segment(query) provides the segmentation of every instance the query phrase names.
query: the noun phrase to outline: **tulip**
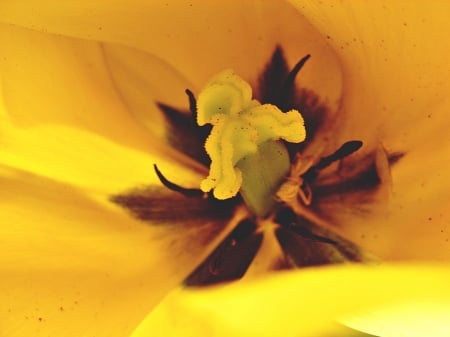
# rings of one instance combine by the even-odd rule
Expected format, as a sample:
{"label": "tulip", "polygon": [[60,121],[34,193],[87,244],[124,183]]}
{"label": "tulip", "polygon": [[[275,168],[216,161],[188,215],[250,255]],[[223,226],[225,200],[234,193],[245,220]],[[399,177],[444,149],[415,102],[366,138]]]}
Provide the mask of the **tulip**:
{"label": "tulip", "polygon": [[[33,0],[20,1],[4,0],[0,5],[0,181],[1,186],[0,333],[6,336],[274,336],[344,336],[357,330],[376,335],[446,336],[450,298],[448,207],[450,175],[445,165],[450,152],[448,130],[449,23],[446,15],[450,9],[445,1],[350,2],[328,1],[247,1],[213,4],[205,2],[83,1],[59,3]],[[198,128],[186,127],[188,104],[185,88],[198,95],[216,73],[231,68],[251,85],[259,100],[274,101],[272,88],[265,85],[272,69],[276,75],[308,54],[312,55],[294,81],[303,103],[299,110],[305,120],[306,140],[298,146],[287,145],[291,158],[290,178],[296,179],[308,172],[317,174],[306,191],[297,180],[293,199],[283,192],[267,216],[248,209],[239,197],[221,201],[210,196],[191,199],[173,189],[196,191],[208,174],[208,159],[197,136],[205,137]],[[242,223],[248,227],[258,223],[259,242],[236,256],[246,261],[242,280],[205,287],[188,287],[208,284],[201,271],[230,239]],[[321,169],[319,163],[340,149],[343,144],[364,144]],[[275,225],[287,226],[286,218],[301,224],[301,234],[276,234]],[[301,268],[301,250],[313,246],[312,258]]]}

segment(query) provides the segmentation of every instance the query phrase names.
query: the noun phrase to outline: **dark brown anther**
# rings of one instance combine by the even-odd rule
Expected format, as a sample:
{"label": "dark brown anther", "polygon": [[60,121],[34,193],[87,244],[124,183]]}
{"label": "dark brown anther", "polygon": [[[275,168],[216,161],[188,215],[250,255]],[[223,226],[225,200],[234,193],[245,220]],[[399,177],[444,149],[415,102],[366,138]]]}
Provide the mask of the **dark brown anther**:
{"label": "dark brown anther", "polygon": [[199,189],[190,189],[182,187],[170,181],[163,175],[155,163],[154,165],[154,169],[160,181],[164,186],[173,191],[180,193],[185,196],[189,198],[200,198],[204,196],[204,192]]}
{"label": "dark brown anther", "polygon": [[189,109],[193,117],[195,122],[196,122],[197,114],[197,104],[196,99],[193,93],[193,92],[188,89],[186,89],[185,92],[187,94],[189,102]]}
{"label": "dark brown anther", "polygon": [[328,156],[322,158],[319,162],[315,167],[320,170],[325,168],[327,167],[332,163],[339,160],[344,158],[350,155],[362,147],[363,144],[362,141],[354,140],[353,141],[349,141],[345,143],[337,150],[332,154]]}
{"label": "dark brown anther", "polygon": [[281,208],[276,215],[275,220],[281,227],[277,229],[276,235],[285,253],[294,263],[297,266],[318,265],[330,263],[337,263],[346,261],[357,262],[368,262],[375,263],[378,261],[369,253],[368,253],[355,244],[334,232],[328,229],[323,228],[303,217],[296,214],[289,208]]}
{"label": "dark brown anther", "polygon": [[318,242],[330,244],[337,244],[335,241],[329,238],[313,233],[310,228],[304,227],[298,224],[298,220],[297,216],[291,209],[287,208],[283,208],[276,214],[275,221],[276,222],[283,225],[284,227],[305,238]]}
{"label": "dark brown anther", "polygon": [[287,101],[287,98],[292,96],[295,89],[295,78],[306,62],[310,57],[309,53],[308,55],[304,56],[294,67],[289,73],[284,82],[280,92],[281,92],[280,97],[280,102],[284,102]]}
{"label": "dark brown anther", "polygon": [[302,176],[304,180],[310,183],[316,179],[320,170],[324,169],[330,165],[334,162],[342,159],[350,155],[355,152],[363,146],[363,142],[358,140],[353,140],[345,143],[336,151],[332,154],[328,156],[321,158],[319,162],[315,165],[308,169]]}

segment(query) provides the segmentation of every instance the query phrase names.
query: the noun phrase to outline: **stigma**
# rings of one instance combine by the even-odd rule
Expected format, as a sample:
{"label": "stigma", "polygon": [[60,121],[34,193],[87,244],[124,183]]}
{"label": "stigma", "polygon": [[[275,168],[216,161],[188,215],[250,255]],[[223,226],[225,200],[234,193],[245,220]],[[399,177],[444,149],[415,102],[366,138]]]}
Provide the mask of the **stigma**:
{"label": "stigma", "polygon": [[286,112],[281,111],[277,106],[270,104],[263,104],[252,98],[252,90],[251,86],[231,70],[225,70],[215,76],[204,88],[199,94],[197,102],[197,125],[202,126],[208,124],[213,125],[205,143],[205,149],[211,160],[209,175],[200,183],[200,189],[204,192],[213,191],[214,198],[222,200],[231,198],[240,193],[249,208],[258,215],[262,215],[268,212],[275,199],[275,193],[290,170],[289,154],[283,142],[299,143],[305,140],[306,134],[303,118],[299,111],[293,109]]}

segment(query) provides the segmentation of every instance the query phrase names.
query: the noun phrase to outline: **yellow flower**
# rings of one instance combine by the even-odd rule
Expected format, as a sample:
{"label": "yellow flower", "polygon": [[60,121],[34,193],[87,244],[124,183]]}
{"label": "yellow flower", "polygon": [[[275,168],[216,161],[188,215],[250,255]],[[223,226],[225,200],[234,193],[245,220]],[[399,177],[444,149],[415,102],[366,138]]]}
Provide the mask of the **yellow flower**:
{"label": "yellow flower", "polygon": [[[5,0],[0,3],[0,217],[2,222],[0,237],[0,334],[7,336],[167,336],[206,335],[284,336],[313,335],[345,328],[330,325],[335,319],[376,334],[397,335],[445,335],[446,313],[450,312],[448,207],[450,176],[445,164],[450,156],[448,129],[450,50],[448,14],[449,6],[446,1],[370,2],[259,1],[225,2],[218,7],[206,2],[86,1],[66,2]],[[164,203],[165,189],[152,209],[151,220],[144,222],[111,201],[111,197],[144,186],[161,184],[152,167],[154,163],[180,186],[198,186],[207,173],[204,167],[177,152],[163,141],[176,130],[167,130],[157,101],[183,110],[186,106],[185,87],[197,91],[216,72],[232,67],[240,76],[255,83],[276,45],[283,46],[289,65],[305,54],[312,54],[310,63],[302,72],[299,84],[317,93],[332,114],[330,129],[320,129],[303,155],[318,158],[334,151],[347,140],[360,139],[365,144],[350,163],[370,153],[379,153],[377,164],[384,182],[371,201],[358,208],[362,195],[330,194],[316,207],[322,224],[331,223],[337,233],[387,261],[415,261],[411,264],[311,268],[204,290],[188,290],[176,288],[234,228],[240,217],[206,212],[202,203],[193,208],[184,202]],[[260,269],[267,267],[264,253],[274,253],[266,244],[257,257]],[[383,153],[404,155],[394,166]]]}

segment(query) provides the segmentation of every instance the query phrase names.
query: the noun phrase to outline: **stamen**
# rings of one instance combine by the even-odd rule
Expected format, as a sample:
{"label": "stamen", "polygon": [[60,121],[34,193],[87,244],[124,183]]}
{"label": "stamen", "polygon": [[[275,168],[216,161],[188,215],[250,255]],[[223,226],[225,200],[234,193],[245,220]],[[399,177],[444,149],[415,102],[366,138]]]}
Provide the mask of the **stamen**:
{"label": "stamen", "polygon": [[358,150],[363,144],[361,141],[353,140],[345,143],[336,151],[331,155],[321,158],[319,162],[315,165],[312,165],[312,162],[303,158],[299,153],[297,153],[294,164],[292,165],[290,175],[280,187],[276,193],[277,198],[284,203],[298,209],[311,205],[312,201],[312,190],[311,185],[319,174],[319,171],[327,167],[334,162],[342,159]]}
{"label": "stamen", "polygon": [[205,193],[199,189],[190,189],[182,187],[170,181],[163,175],[155,163],[154,165],[154,169],[160,181],[164,186],[173,191],[180,193],[185,196],[189,198],[200,198],[205,196]]}
{"label": "stamen", "polygon": [[311,229],[306,227],[299,224],[297,215],[289,208],[283,208],[278,211],[274,220],[282,226],[290,229],[296,233],[306,238],[319,242],[331,244],[336,245],[336,241],[332,240],[329,238],[313,233]]}
{"label": "stamen", "polygon": [[193,93],[193,92],[188,89],[186,89],[185,92],[187,94],[189,101],[189,109],[193,116],[194,120],[197,120],[197,104],[196,99]]}
{"label": "stamen", "polygon": [[328,156],[321,158],[318,164],[315,165],[308,169],[302,176],[304,180],[310,183],[316,179],[320,170],[323,170],[334,162],[342,159],[350,155],[363,146],[363,142],[358,140],[352,140],[354,141],[349,141],[345,143],[337,150],[332,154]]}
{"label": "stamen", "polygon": [[286,98],[291,96],[292,92],[295,88],[295,78],[306,62],[310,57],[309,53],[308,55],[304,56],[294,67],[289,73],[284,83],[281,91],[280,92],[280,102],[282,102],[286,101]]}
{"label": "stamen", "polygon": [[345,143],[337,150],[332,154],[328,156],[322,158],[316,166],[315,164],[315,168],[319,170],[323,169],[327,167],[332,163],[345,157],[348,156],[358,150],[363,145],[362,141],[354,140],[353,141],[349,141]]}
{"label": "stamen", "polygon": [[[327,244],[327,246],[331,245],[337,253],[347,261],[373,263],[378,263],[378,260],[371,254],[363,250],[355,244],[334,232],[328,229],[322,227],[307,219],[296,214],[290,209],[286,208],[282,208],[276,215],[274,220],[284,229],[308,239],[318,242]],[[290,245],[288,255],[296,255],[296,250],[303,250],[301,246],[297,247]],[[333,261],[337,256],[329,255],[329,262],[342,262],[340,261]],[[317,256],[321,251],[316,251]],[[283,248],[287,249],[282,245]]]}

